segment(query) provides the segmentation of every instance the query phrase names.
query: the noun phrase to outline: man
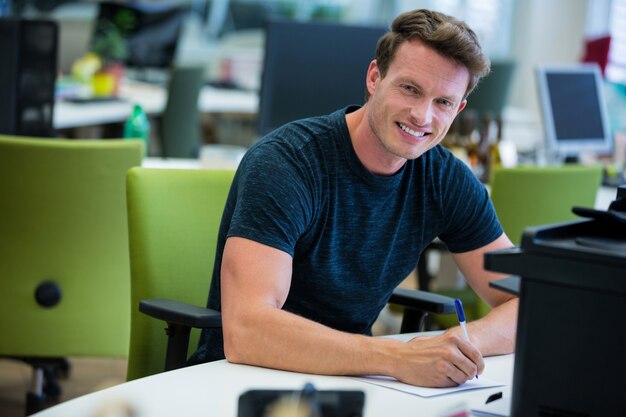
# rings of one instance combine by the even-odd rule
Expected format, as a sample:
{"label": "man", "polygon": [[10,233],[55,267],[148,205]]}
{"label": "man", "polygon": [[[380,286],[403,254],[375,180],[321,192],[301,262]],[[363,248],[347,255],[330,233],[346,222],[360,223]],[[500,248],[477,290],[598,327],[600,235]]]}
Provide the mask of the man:
{"label": "man", "polygon": [[[498,276],[483,270],[483,253],[512,246],[498,222],[487,193],[466,166],[439,145],[456,115],[466,106],[466,97],[489,68],[475,35],[464,23],[438,13],[418,9],[401,15],[392,23],[392,31],[381,37],[366,76],[367,102],[362,108],[350,107],[322,117],[293,122],[271,133],[248,151],[240,166],[225,208],[208,306],[223,312],[223,332],[205,331],[192,362],[226,358],[232,362],[317,374],[348,375],[378,374],[391,376],[410,384],[441,387],[459,385],[483,372],[483,356],[513,352],[517,299],[488,288],[488,282]],[[494,308],[487,316],[468,325],[471,341],[464,340],[458,327],[435,337],[418,337],[408,342],[369,337],[373,323],[395,287],[410,273],[424,247],[437,236],[446,243],[469,284]],[[326,80],[302,80],[322,83]]]}

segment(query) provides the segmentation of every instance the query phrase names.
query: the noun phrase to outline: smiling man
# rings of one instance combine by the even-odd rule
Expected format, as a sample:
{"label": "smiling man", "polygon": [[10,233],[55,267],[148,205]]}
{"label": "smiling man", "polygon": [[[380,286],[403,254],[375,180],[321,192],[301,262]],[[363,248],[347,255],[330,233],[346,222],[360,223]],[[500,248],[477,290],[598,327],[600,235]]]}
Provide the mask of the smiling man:
{"label": "smiling man", "polygon": [[[365,79],[367,103],[361,107],[349,107],[327,115],[289,123],[266,136],[248,151],[237,172],[224,212],[208,306],[223,312],[223,330],[205,330],[192,363],[225,358],[229,361],[302,372],[339,375],[389,375],[409,384],[440,387],[460,384],[483,372],[483,355],[510,353],[514,348],[517,300],[487,287],[490,280],[500,277],[483,269],[484,252],[513,246],[504,234],[485,190],[467,167],[439,144],[480,78],[489,72],[489,62],[482,52],[475,35],[463,22],[436,12],[417,10],[398,15],[390,31],[381,38]],[[468,325],[471,339],[466,341],[457,327],[435,337],[418,337],[406,342],[370,337],[372,325],[396,286],[411,272],[424,248],[437,236],[445,242],[471,287],[493,308],[487,316]]]}

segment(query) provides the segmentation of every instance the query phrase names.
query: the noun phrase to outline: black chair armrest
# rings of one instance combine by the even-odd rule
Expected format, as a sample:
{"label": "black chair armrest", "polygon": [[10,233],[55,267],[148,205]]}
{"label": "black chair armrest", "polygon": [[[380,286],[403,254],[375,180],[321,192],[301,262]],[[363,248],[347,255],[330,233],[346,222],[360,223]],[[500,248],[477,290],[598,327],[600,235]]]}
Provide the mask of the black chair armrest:
{"label": "black chair armrest", "polygon": [[139,304],[139,311],[150,316],[167,322],[166,332],[168,339],[164,369],[167,371],[180,368],[186,365],[190,333],[191,328],[216,328],[222,326],[221,313],[217,311],[195,305],[177,301],[165,299],[152,299],[150,300],[142,300]]}
{"label": "black chair armrest", "polygon": [[217,311],[203,307],[182,302],[166,299],[152,299],[139,301],[139,310],[143,313],[155,318],[171,323],[192,328],[210,328],[221,327],[221,313]]}
{"label": "black chair armrest", "polygon": [[401,326],[400,333],[411,333],[425,330],[426,320],[428,313],[446,314],[453,314],[456,312],[453,298],[433,293],[422,291],[403,288],[396,288],[390,298],[389,303],[396,304],[404,307],[403,317]]}

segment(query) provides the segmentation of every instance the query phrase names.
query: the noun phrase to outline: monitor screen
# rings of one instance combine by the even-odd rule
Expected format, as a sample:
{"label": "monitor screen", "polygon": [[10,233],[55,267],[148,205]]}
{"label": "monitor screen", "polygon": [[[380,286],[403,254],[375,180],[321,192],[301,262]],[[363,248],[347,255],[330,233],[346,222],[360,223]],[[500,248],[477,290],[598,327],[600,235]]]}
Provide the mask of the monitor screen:
{"label": "monitor screen", "polygon": [[143,68],[167,68],[172,65],[175,55],[179,37],[183,23],[189,12],[189,7],[160,4],[125,2],[126,3],[108,2],[99,3],[99,11],[91,42],[91,49],[95,51],[98,49],[107,48],[106,43],[110,45],[108,51],[112,48],[121,48],[125,51],[123,61],[128,67]]}
{"label": "monitor screen", "polygon": [[612,140],[603,92],[602,75],[597,65],[589,64],[576,65],[555,67],[541,67],[537,69],[539,94],[544,124],[544,128],[548,149],[559,156],[570,157],[576,157],[582,153],[606,154],[612,150]]}
{"label": "monitor screen", "polygon": [[261,86],[259,109],[259,133],[263,135],[288,122],[307,117],[327,114],[351,104],[363,105],[365,99],[366,73],[370,62],[374,59],[377,41],[387,30],[381,27],[370,27],[350,26],[326,23],[310,23],[274,20],[268,22],[266,34],[266,43]]}

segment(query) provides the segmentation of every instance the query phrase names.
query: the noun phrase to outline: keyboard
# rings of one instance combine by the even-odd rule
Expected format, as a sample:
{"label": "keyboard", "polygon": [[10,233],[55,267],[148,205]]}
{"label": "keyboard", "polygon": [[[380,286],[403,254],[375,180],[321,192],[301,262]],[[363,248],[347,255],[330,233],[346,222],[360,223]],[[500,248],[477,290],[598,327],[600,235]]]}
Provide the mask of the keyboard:
{"label": "keyboard", "polygon": [[127,100],[118,97],[108,96],[104,96],[102,97],[80,97],[66,98],[65,101],[67,102],[79,104],[99,103],[114,102],[123,102]]}

